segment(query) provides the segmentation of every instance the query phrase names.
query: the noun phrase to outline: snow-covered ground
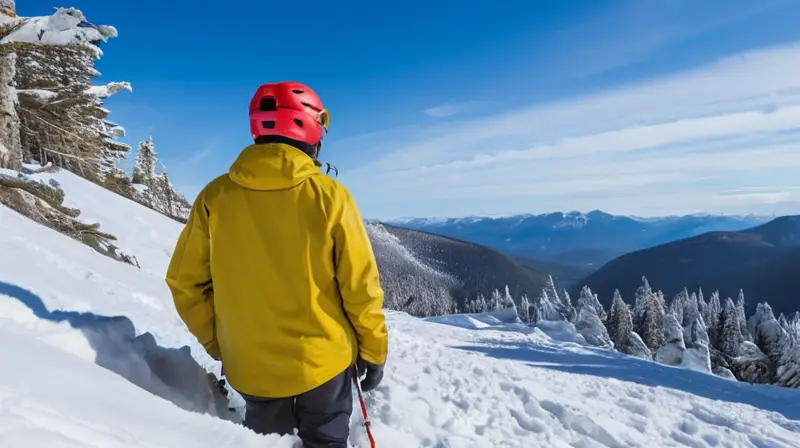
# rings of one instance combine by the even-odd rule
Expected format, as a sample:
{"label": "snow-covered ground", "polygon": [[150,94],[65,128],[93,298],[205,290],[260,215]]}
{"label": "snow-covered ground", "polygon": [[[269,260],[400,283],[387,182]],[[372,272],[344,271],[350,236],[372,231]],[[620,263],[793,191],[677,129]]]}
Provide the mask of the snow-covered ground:
{"label": "snow-covered ground", "polygon": [[[215,447],[296,446],[296,441],[255,435],[237,424],[241,414],[228,410],[229,402],[213,385],[213,376],[219,369],[184,328],[173,307],[162,276],[181,225],[127,199],[121,198],[67,172],[37,175],[58,180],[67,193],[67,205],[83,210],[82,219],[101,222],[101,228],[118,236],[120,249],[137,257],[143,269],[108,259],[91,249],[0,206],[0,377],[0,446],[5,447]],[[506,322],[505,316],[451,316],[421,320],[399,313],[389,313],[390,353],[385,382],[367,397],[379,448],[394,447],[800,447],[800,391],[752,386],[692,371],[668,367],[585,346],[568,326],[551,324],[536,329]],[[361,447],[367,446],[357,412],[352,419],[353,442]]]}

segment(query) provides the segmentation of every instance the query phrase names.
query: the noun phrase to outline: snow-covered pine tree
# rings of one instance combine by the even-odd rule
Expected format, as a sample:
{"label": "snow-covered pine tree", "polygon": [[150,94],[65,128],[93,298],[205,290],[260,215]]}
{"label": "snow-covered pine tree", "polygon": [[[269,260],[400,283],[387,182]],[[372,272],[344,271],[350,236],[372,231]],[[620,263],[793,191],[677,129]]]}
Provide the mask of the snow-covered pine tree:
{"label": "snow-covered pine tree", "polygon": [[509,290],[509,288],[506,284],[503,297],[503,306],[512,312],[515,320],[519,320],[519,311],[513,298]]}
{"label": "snow-covered pine tree", "polygon": [[[604,322],[608,319],[608,314],[605,309],[601,302],[600,302],[597,294],[592,293],[593,300],[594,306],[597,312],[599,318]],[[591,293],[591,289],[589,292]]]}
{"label": "snow-covered pine tree", "polygon": [[582,294],[578,301],[578,315],[576,320],[575,327],[578,331],[590,345],[610,349],[615,347],[605,327],[599,317],[592,298],[590,291],[587,297]]}
{"label": "snow-covered pine tree", "polygon": [[[702,323],[705,330],[705,324],[699,306],[698,296],[693,292],[689,297],[682,314],[684,319],[681,323],[684,328],[684,333],[690,336],[692,325],[699,319]],[[688,342],[687,340],[687,345],[692,345]]]}
{"label": "snow-covered pine tree", "polygon": [[711,342],[712,347],[718,347],[718,338],[719,320],[722,309],[718,291],[715,291],[712,295],[706,307],[703,317],[708,329]]}
{"label": "snow-covered pine tree", "polygon": [[758,303],[756,313],[748,322],[750,330],[754,337],[754,342],[769,359],[774,368],[774,384],[784,387],[800,388],[800,342],[794,334],[787,332],[778,322],[774,315],[770,306],[765,303]]}
{"label": "snow-covered pine tree", "polygon": [[490,307],[491,307],[490,311],[498,311],[504,308],[504,299],[499,290],[495,289],[492,293],[490,301]]}
{"label": "snow-covered pine tree", "polygon": [[644,329],[644,322],[648,304],[650,301],[653,293],[649,283],[645,277],[642,277],[643,285],[636,289],[634,306],[632,312],[633,331],[642,334]]}
{"label": "snow-covered pine tree", "polygon": [[791,333],[798,339],[800,339],[800,312],[795,312],[789,320],[790,333]]}
{"label": "snow-covered pine tree", "polygon": [[566,294],[560,294],[552,276],[548,276],[548,279],[543,291],[542,298],[543,312],[550,312],[546,309],[550,306],[547,303],[548,300],[556,310],[562,317],[558,319],[547,319],[550,320],[566,320],[573,323],[577,313],[575,309],[572,305],[570,297]]}
{"label": "snow-covered pine tree", "polygon": [[591,292],[590,288],[586,285],[584,285],[581,290],[579,296],[578,300],[576,304],[576,308],[579,312],[582,307],[589,306],[594,306],[594,299]]}
{"label": "snow-covered pine tree", "polygon": [[124,135],[124,130],[106,119],[110,112],[103,107],[104,101],[117,92],[131,89],[128,83],[112,83],[102,86],[91,86],[92,80],[100,75],[93,65],[101,53],[97,45],[117,36],[117,30],[108,26],[96,26],[89,23],[81,12],[73,8],[57,8],[52,16],[23,19],[19,25],[6,30],[2,42],[2,54],[16,53],[15,81],[18,97],[17,110],[22,131],[20,137],[25,161],[51,162],[123,194],[130,195],[128,178],[117,166],[117,162],[125,157],[130,148],[116,139]]}
{"label": "snow-covered pine tree", "polygon": [[139,143],[137,152],[134,163],[132,174],[132,182],[135,184],[140,184],[148,187],[155,184],[154,179],[156,173],[157,159],[157,155],[154,138],[151,132],[148,139]]}
{"label": "snow-covered pine tree", "polygon": [[609,313],[607,327],[609,335],[617,348],[623,345],[626,337],[633,329],[630,310],[622,298],[619,290],[615,290],[611,307]]}
{"label": "snow-covered pine tree", "polygon": [[746,313],[746,303],[744,294],[743,290],[740,290],[737,300],[736,305],[737,315],[737,319],[739,323],[740,332],[744,341],[752,341],[752,337],[748,329]]}
{"label": "snow-covered pine tree", "polygon": [[644,320],[640,335],[645,343],[653,353],[665,344],[665,333],[664,326],[665,312],[663,299],[663,295],[655,294],[651,294],[646,301]]}
{"label": "snow-covered pine tree", "polygon": [[732,357],[739,357],[739,349],[741,344],[744,340],[742,336],[739,324],[739,316],[736,306],[732,300],[727,298],[719,319],[718,328],[716,332],[718,339],[718,344],[717,348],[722,351],[725,355]]}
{"label": "snow-covered pine tree", "polygon": [[155,169],[159,163],[154,139],[151,133],[148,139],[139,143],[133,168],[132,179],[133,185],[136,192],[133,199],[157,211],[181,222],[186,222],[191,209],[191,205],[184,196],[177,192],[170,182],[168,174],[164,172],[158,174]]}
{"label": "snow-covered pine tree", "polygon": [[529,300],[527,296],[523,294],[520,301],[520,305],[518,309],[519,318],[522,322],[527,324],[531,322],[530,313],[530,304]]}
{"label": "snow-covered pine tree", "polygon": [[573,305],[569,294],[565,289],[561,295],[562,303],[565,315],[566,320],[570,322],[574,322],[577,318],[577,310]]}
{"label": "snow-covered pine tree", "polygon": [[749,319],[748,323],[749,331],[753,336],[754,342],[762,352],[775,362],[780,358],[788,342],[788,336],[775,317],[771,307],[766,303],[758,303],[755,314]]}
{"label": "snow-covered pine tree", "polygon": [[566,319],[562,309],[560,301],[551,297],[547,285],[538,297],[534,301],[533,305],[534,313],[536,318],[535,323],[540,320],[549,321],[558,321]]}
{"label": "snow-covered pine tree", "polygon": [[477,299],[476,312],[479,313],[485,313],[489,311],[488,305],[487,301],[485,297],[482,293],[479,293]]}
{"label": "snow-covered pine tree", "polygon": [[614,344],[614,346],[619,352],[644,359],[652,359],[652,353],[637,333],[633,330],[633,326],[631,310],[623,300],[618,290],[615,290],[613,302],[608,317],[608,328],[609,337]]}
{"label": "snow-covered pine tree", "polygon": [[777,319],[782,328],[787,331],[790,331],[790,325],[789,321],[786,316],[782,313],[778,316],[778,318]]}
{"label": "snow-covered pine tree", "polygon": [[690,298],[688,292],[686,288],[685,288],[677,294],[673,299],[670,304],[669,308],[669,312],[673,314],[679,323],[684,327],[684,313],[689,304]]}
{"label": "snow-covered pine tree", "polygon": [[697,298],[698,302],[698,308],[700,312],[704,319],[704,321],[706,316],[707,310],[707,303],[704,297],[702,290],[702,288],[698,288]]}

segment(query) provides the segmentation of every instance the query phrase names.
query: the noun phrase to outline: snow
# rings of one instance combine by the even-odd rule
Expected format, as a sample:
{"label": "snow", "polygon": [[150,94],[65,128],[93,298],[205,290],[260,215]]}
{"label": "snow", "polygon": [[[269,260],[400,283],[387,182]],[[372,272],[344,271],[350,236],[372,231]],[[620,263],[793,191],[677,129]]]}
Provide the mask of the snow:
{"label": "snow", "polygon": [[[68,206],[82,208],[82,219],[100,221],[101,228],[118,236],[121,249],[138,257],[142,270],[106,257],[0,205],[0,358],[0,446],[129,447],[295,447],[296,439],[258,436],[240,426],[241,404],[234,393],[230,405],[211,381],[221,366],[206,355],[178,318],[162,276],[181,224],[64,171],[34,175],[44,182],[54,178],[66,192]],[[589,346],[570,322],[541,322],[534,328],[515,322],[507,309],[492,313],[419,319],[401,313],[387,312],[391,350],[383,383],[366,397],[379,447],[661,447],[674,446],[797,447],[800,439],[800,391],[739,383],[698,372],[672,367]],[[368,447],[357,411],[351,420],[352,442],[360,447]]]}
{"label": "snow", "polygon": [[105,85],[96,86],[92,86],[86,89],[85,93],[89,95],[94,96],[98,98],[107,98],[123,90],[132,91],[132,87],[130,83],[126,82],[112,82]]}
{"label": "snow", "polygon": [[26,94],[30,95],[35,96],[43,100],[48,100],[58,96],[58,93],[52,91],[40,89],[16,89],[17,94]]}
{"label": "snow", "polygon": [[44,173],[29,175],[29,178],[47,183],[53,178],[66,193],[64,206],[81,209],[80,221],[90,223],[101,222],[101,230],[114,235],[119,239],[113,243],[124,253],[135,255],[142,269],[160,278],[164,277],[176,241],[182,227],[179,223],[157,212],[107,190],[100,188],[91,182],[65,170],[61,170],[55,173]]}
{"label": "snow", "polygon": [[24,19],[22,26],[0,40],[0,44],[15,42],[40,43],[54,45],[63,45],[76,44],[85,45],[93,50],[98,58],[103,52],[94,44],[102,41],[106,41],[119,35],[114,27],[106,26],[96,26],[89,24],[81,12],[73,8],[57,8],[54,14],[50,16],[33,17]]}

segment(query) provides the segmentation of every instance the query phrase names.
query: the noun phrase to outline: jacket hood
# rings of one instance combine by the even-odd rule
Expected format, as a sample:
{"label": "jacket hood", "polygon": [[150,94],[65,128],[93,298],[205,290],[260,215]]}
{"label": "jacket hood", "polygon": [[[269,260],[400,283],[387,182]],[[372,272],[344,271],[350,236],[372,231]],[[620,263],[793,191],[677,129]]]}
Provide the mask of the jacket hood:
{"label": "jacket hood", "polygon": [[310,177],[322,173],[310,157],[298,149],[286,144],[276,143],[250,145],[242,151],[229,170],[229,176],[234,182],[247,188],[258,190],[282,190],[291,188],[298,185]]}

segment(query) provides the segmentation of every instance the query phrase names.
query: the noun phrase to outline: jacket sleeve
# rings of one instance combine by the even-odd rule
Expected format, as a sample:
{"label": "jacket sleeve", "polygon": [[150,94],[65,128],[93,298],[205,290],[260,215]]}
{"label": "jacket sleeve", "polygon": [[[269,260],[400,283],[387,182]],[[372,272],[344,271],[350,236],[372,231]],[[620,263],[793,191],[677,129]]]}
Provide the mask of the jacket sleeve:
{"label": "jacket sleeve", "polygon": [[377,264],[363,220],[348,191],[342,188],[343,194],[342,205],[334,219],[333,232],[335,248],[334,258],[336,265],[336,275],[345,311],[357,334],[360,356],[363,360],[373,364],[385,364],[388,350],[388,337],[384,314],[382,310],[384,294],[380,284]]}
{"label": "jacket sleeve", "polygon": [[210,240],[208,226],[208,214],[205,202],[205,195],[202,191],[196,199],[187,222],[178,240],[167,272],[166,281],[171,291],[177,312],[188,328],[213,358],[220,359],[221,355],[215,336],[214,307],[214,297],[210,266]]}

